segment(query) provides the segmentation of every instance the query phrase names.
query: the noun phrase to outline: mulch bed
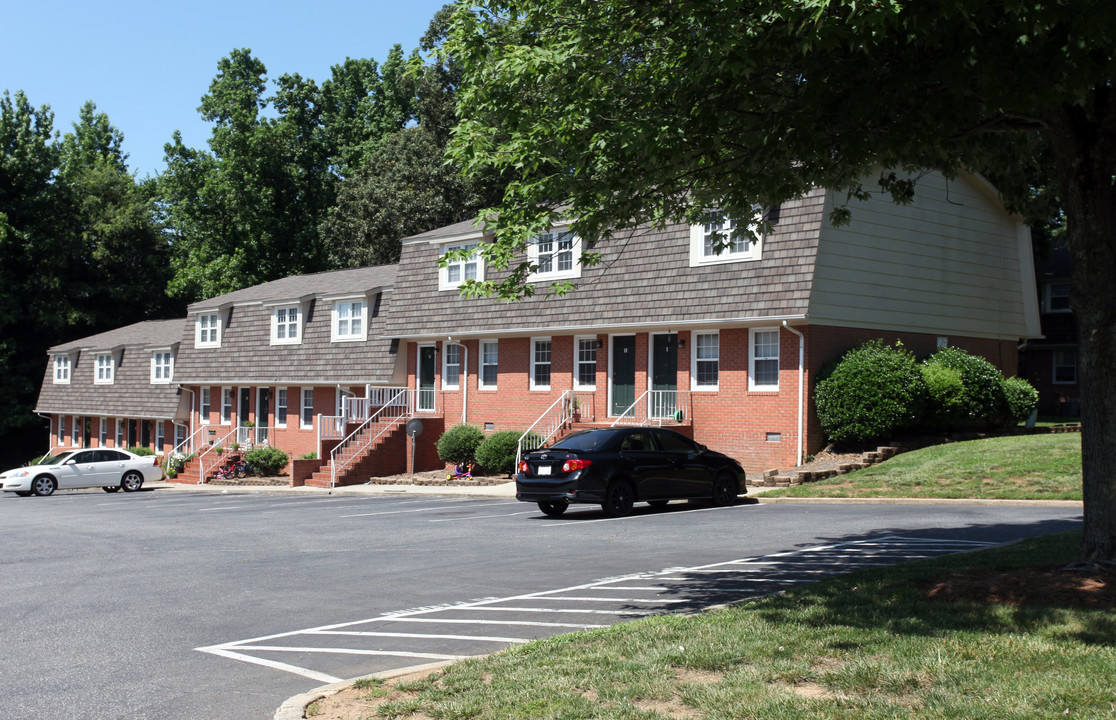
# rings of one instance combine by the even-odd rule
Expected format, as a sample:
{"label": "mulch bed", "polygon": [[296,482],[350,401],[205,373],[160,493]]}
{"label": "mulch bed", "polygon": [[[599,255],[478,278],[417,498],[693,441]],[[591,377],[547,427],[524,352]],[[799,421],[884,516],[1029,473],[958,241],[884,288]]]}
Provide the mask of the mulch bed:
{"label": "mulch bed", "polygon": [[924,583],[922,588],[928,598],[941,601],[991,603],[1020,607],[1025,606],[1048,606],[1105,610],[1116,610],[1116,571],[1078,571],[1058,566],[1048,566],[1004,571],[996,570],[975,570],[958,573]]}

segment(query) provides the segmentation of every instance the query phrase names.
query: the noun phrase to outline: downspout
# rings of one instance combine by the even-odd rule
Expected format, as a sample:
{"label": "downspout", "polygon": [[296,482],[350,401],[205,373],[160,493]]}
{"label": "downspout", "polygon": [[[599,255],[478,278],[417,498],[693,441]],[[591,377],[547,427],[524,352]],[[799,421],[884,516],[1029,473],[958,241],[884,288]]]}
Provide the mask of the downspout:
{"label": "downspout", "polygon": [[782,326],[799,337],[798,382],[797,437],[796,460],[796,466],[801,466],[803,461],[803,432],[804,410],[804,334],[787,324],[787,320],[782,320]]}
{"label": "downspout", "polygon": [[468,380],[468,347],[462,342],[463,354],[462,372],[461,385],[463,394],[462,403],[462,424],[467,424],[467,413],[469,389]]}
{"label": "downspout", "polygon": [[187,437],[189,438],[190,450],[184,454],[188,455],[193,452],[193,422],[195,411],[200,412],[200,409],[194,406],[197,400],[197,393],[191,389],[179,384],[179,388],[191,394],[190,411],[190,416],[189,421],[186,426],[187,428]]}

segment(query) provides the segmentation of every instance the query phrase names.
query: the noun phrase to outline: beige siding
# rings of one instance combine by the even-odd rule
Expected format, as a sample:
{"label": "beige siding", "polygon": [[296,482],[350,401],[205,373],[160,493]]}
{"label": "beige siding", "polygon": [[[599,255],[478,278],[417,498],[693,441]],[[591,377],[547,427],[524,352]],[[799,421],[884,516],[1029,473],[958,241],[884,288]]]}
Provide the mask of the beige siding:
{"label": "beige siding", "polygon": [[[1021,256],[1020,224],[1004,210],[987,185],[975,177],[960,177],[950,182],[936,172],[919,180],[913,205],[898,206],[878,192],[869,202],[851,202],[852,223],[839,229],[823,224],[809,313],[811,323],[994,338],[1028,337],[1028,299],[1024,292],[1025,274],[1031,272],[1031,256]],[[827,211],[845,198],[829,193]]]}

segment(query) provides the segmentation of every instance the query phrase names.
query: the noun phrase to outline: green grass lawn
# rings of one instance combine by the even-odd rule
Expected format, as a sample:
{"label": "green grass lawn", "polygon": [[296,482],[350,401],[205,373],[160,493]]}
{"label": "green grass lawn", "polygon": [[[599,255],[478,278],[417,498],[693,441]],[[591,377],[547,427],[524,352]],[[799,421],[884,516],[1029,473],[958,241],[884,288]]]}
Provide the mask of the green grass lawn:
{"label": "green grass lawn", "polygon": [[943,444],[901,454],[869,468],[829,479],[765,493],[763,497],[837,497],[860,498],[878,497],[921,498],[1036,499],[1080,500],[1082,496],[1081,477],[1081,436],[1077,433],[1017,435]]}
{"label": "green grass lawn", "polygon": [[424,679],[400,684],[376,700],[382,704],[359,717],[506,720],[595,718],[605,720],[655,720],[693,718],[713,720],[867,720],[909,718],[950,719],[1116,718],[1116,616],[1109,610],[1083,610],[1054,604],[1012,607],[975,601],[943,602],[926,598],[926,582],[970,568],[1010,568],[1068,562],[1076,555],[1080,533],[1041,537],[1009,547],[845,575],[761,600],[691,616],[663,616],[535,642],[488,657],[456,663]]}

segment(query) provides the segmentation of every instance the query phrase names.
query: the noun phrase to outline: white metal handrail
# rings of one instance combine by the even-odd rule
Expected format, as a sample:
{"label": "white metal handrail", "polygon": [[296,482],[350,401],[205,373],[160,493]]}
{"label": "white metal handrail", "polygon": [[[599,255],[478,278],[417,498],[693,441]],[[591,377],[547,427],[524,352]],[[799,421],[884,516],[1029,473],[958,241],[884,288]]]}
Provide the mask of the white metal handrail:
{"label": "white metal handrail", "polygon": [[647,390],[641,395],[612,422],[611,427],[619,425],[662,425],[664,420],[675,420],[680,422],[692,414],[691,392],[687,391],[667,390]]}
{"label": "white metal handrail", "polygon": [[241,426],[237,427],[236,438],[236,442],[241,446],[247,448],[251,448],[255,446],[262,446],[267,447],[270,443],[270,437],[269,428],[265,426]]}
{"label": "white metal handrail", "polygon": [[[185,455],[189,455],[195,445],[194,440],[198,434],[210,429],[210,425],[200,425],[197,429],[181,442],[174,447],[166,457],[166,463],[168,467],[172,456],[177,453]],[[191,449],[187,453],[187,448]]]}
{"label": "white metal handrail", "polygon": [[365,397],[346,396],[342,400],[342,414],[346,422],[364,421],[369,418],[374,410],[391,404],[400,402],[399,397],[400,391],[408,388],[398,386],[384,387],[374,387],[368,386]]}
{"label": "white metal handrail", "polygon": [[[199,470],[199,484],[204,484],[206,481],[206,466],[205,461],[207,456],[214,452],[216,448],[220,447],[224,450],[226,441],[235,436],[239,428],[233,428],[220,439],[212,443],[204,450],[199,453],[197,458]],[[214,463],[210,467],[214,467],[220,463],[220,461]]]}
{"label": "white metal handrail", "polygon": [[[331,487],[335,486],[338,473],[346,467],[366,449],[376,442],[379,438],[403,421],[413,417],[414,395],[415,391],[405,388],[399,388],[396,393],[373,414],[330,451],[330,463]],[[358,435],[368,426],[384,417],[391,419],[382,429],[354,451],[347,460],[339,464],[336,459]],[[385,414],[397,411],[398,415]]]}
{"label": "white metal handrail", "polygon": [[530,451],[541,447],[562,428],[567,424],[576,413],[580,414],[584,406],[593,407],[593,394],[566,390],[559,397],[518,439],[515,466],[517,470],[524,451]]}

